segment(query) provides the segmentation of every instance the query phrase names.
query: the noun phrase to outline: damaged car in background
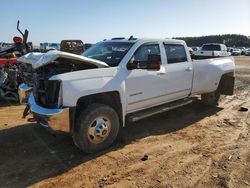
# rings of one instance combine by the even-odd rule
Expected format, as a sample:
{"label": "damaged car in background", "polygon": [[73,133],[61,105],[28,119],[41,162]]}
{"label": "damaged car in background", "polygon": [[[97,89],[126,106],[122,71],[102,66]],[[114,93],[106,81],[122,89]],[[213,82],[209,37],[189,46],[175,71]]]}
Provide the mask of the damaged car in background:
{"label": "damaged car in background", "polygon": [[[151,116],[160,113],[189,104],[195,100],[194,96],[201,95],[201,102],[210,105],[217,105],[221,94],[226,95],[232,95],[234,88],[234,74],[235,68],[234,59],[230,57],[192,61],[186,43],[180,40],[164,39],[136,39],[132,37],[119,39],[107,40],[98,43],[84,52],[82,56],[58,51],[51,51],[44,54],[34,54],[26,57],[26,63],[32,65],[32,76],[27,74],[26,84],[20,85],[20,100],[24,101],[30,91],[29,87],[33,87],[28,99],[28,103],[24,112],[24,118],[31,112],[34,118],[39,124],[52,130],[70,133],[76,146],[85,152],[92,153],[105,149],[114,142],[120,129],[125,126],[127,120],[134,122]],[[31,85],[27,85],[31,78]]]}
{"label": "damaged car in background", "polygon": [[10,101],[18,101],[18,97],[17,90],[18,92],[18,87],[23,81],[21,74],[22,76],[22,70],[20,70],[20,66],[21,64],[17,59],[21,56],[30,52],[33,46],[29,46],[27,41],[29,33],[27,29],[23,33],[19,28],[19,20],[17,23],[17,29],[22,36],[22,38],[17,36],[13,37],[14,44],[7,47],[3,49],[1,49],[0,54],[0,99],[2,99]]}

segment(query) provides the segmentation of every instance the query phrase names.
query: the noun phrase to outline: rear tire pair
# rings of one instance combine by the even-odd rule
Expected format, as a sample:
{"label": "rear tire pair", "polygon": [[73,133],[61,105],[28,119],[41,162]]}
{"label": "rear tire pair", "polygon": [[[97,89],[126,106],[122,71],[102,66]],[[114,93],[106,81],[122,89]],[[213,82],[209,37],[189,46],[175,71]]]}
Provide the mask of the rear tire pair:
{"label": "rear tire pair", "polygon": [[201,95],[201,99],[202,103],[208,105],[213,106],[217,106],[220,98],[220,94],[218,90],[215,91],[210,93],[203,94]]}
{"label": "rear tire pair", "polygon": [[82,111],[81,111],[76,121],[76,128],[73,134],[73,140],[76,146],[83,151],[87,153],[94,153],[102,150],[108,147],[113,143],[117,136],[119,131],[119,118],[117,112],[112,108],[106,105],[102,104],[92,104],[88,106]]}

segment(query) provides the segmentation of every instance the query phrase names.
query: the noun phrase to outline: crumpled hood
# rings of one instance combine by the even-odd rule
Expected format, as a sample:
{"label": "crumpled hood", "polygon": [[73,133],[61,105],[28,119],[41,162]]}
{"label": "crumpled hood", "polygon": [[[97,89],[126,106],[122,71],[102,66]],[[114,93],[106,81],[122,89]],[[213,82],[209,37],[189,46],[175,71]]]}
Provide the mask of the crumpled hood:
{"label": "crumpled hood", "polygon": [[16,59],[20,62],[26,63],[28,64],[32,64],[32,68],[36,69],[38,68],[46,65],[53,62],[54,61],[59,58],[63,58],[76,60],[81,62],[86,63],[93,64],[100,68],[105,67],[109,67],[106,63],[98,60],[93,59],[78,55],[70,53],[54,50],[46,53],[32,52],[20,57],[20,58]]}

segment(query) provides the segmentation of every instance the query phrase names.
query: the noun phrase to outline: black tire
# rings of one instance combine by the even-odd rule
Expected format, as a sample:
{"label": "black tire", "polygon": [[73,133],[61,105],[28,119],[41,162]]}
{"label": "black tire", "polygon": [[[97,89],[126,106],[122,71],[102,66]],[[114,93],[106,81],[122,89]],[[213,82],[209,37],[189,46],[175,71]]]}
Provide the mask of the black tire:
{"label": "black tire", "polygon": [[76,128],[73,134],[73,139],[76,146],[83,151],[87,153],[94,153],[102,150],[108,147],[113,143],[117,136],[119,131],[119,118],[115,110],[107,105],[99,104],[92,104],[85,108],[79,115],[76,121]]}
{"label": "black tire", "polygon": [[220,94],[216,89],[216,91],[209,93],[203,94],[201,95],[201,99],[202,103],[208,105],[213,106],[217,106],[220,98]]}

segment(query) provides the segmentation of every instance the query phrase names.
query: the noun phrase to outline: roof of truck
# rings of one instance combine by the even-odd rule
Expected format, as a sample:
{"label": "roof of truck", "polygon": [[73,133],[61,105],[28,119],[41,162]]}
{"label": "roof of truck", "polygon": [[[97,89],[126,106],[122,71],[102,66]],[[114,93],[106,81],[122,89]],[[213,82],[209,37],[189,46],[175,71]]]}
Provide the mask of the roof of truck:
{"label": "roof of truck", "polygon": [[202,44],[205,45],[225,45],[221,43],[204,43],[206,44]]}
{"label": "roof of truck", "polygon": [[183,40],[171,39],[167,39],[151,38],[131,38],[133,39],[124,38],[118,37],[120,38],[113,38],[109,40],[106,40],[105,38],[104,42],[128,42],[135,43],[140,41],[141,42],[155,42],[157,41],[169,43],[181,43],[185,42]]}

